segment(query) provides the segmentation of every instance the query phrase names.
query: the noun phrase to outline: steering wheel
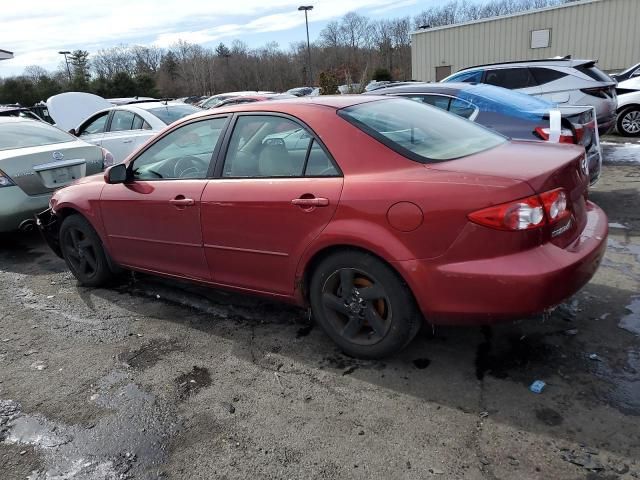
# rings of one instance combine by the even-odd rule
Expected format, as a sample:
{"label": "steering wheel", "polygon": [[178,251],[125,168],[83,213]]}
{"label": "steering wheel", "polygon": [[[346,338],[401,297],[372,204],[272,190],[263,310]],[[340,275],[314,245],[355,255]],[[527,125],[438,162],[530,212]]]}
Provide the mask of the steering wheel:
{"label": "steering wheel", "polygon": [[183,178],[192,173],[198,173],[204,170],[206,171],[208,167],[207,163],[199,158],[191,155],[182,157],[177,160],[174,166],[174,178]]}

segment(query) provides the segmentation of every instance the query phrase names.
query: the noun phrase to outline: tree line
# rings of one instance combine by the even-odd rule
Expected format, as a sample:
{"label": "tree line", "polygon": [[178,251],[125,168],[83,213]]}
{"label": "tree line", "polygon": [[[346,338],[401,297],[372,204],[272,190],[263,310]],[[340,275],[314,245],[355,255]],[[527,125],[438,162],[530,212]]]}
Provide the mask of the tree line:
{"label": "tree line", "polygon": [[[0,103],[17,103],[31,105],[63,91],[87,91],[107,98],[132,96],[177,97],[192,95],[210,95],[224,91],[255,90],[285,91],[290,88],[308,84],[307,46],[305,41],[296,42],[283,50],[275,41],[258,48],[250,48],[239,39],[228,44],[220,43],[213,48],[181,41],[167,48],[153,46],[121,45],[96,51],[74,50],[68,58],[69,65],[63,64],[53,73],[37,65],[26,67],[22,75],[0,79]],[[371,79],[411,80],[411,32],[418,29],[447,25],[560,4],[572,0],[490,0],[480,4],[465,0],[452,0],[445,4],[428,8],[413,17],[377,20],[352,12],[326,25],[311,46],[313,83],[318,84],[320,77],[332,84],[365,83]]]}

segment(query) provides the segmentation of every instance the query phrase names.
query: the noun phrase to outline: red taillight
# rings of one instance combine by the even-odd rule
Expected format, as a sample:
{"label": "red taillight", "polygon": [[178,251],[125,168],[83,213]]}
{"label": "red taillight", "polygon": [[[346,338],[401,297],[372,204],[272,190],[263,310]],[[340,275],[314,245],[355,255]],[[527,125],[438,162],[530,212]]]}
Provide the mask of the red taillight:
{"label": "red taillight", "polygon": [[101,147],[102,155],[103,170],[106,168],[115,164],[115,159],[113,155],[106,149]]}
{"label": "red taillight", "polygon": [[537,195],[520,200],[494,206],[469,214],[468,218],[473,222],[482,225],[502,230],[515,231],[536,228],[544,224],[544,218],[543,207]]}
{"label": "red taillight", "polygon": [[570,213],[567,207],[567,196],[565,192],[562,188],[557,189],[540,194],[540,198],[543,204],[549,222],[554,223],[568,216]]}
{"label": "red taillight", "polygon": [[550,223],[554,223],[570,215],[567,205],[567,197],[565,191],[560,188],[523,199],[486,208],[472,213],[468,215],[469,220],[477,224],[500,230],[511,231],[520,231],[538,228]]}
{"label": "red taillight", "polygon": [[[573,132],[569,129],[565,128],[562,128],[560,134],[558,143],[568,143],[572,144],[577,143],[574,138]],[[550,128],[542,127],[536,127],[535,131],[539,137],[543,140],[548,141],[550,137]]]}
{"label": "red taillight", "polygon": [[609,87],[599,87],[595,88],[591,88],[581,89],[582,92],[586,94],[600,98],[604,98],[606,99],[610,97],[606,95],[608,94],[606,93],[610,93]]}

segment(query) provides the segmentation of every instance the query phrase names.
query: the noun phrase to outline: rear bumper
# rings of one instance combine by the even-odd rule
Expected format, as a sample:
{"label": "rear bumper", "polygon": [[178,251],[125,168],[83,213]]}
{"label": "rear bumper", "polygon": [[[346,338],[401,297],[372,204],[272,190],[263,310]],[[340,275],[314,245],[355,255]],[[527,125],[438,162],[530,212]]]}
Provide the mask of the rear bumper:
{"label": "rear bumper", "polygon": [[59,241],[59,231],[60,223],[57,216],[53,214],[52,210],[50,208],[35,215],[36,220],[36,224],[41,234],[49,246],[58,257],[63,258]]}
{"label": "rear bumper", "polygon": [[4,232],[17,231],[23,222],[28,221],[32,221],[35,213],[47,208],[51,194],[28,196],[19,186],[9,186],[0,188],[0,232]]}
{"label": "rear bumper", "polygon": [[594,275],[605,252],[608,229],[607,217],[603,211],[593,203],[587,202],[587,223],[580,237],[566,248],[561,248],[549,243],[531,250],[505,256],[457,263],[434,264],[433,260],[415,260],[400,262],[394,264],[408,282],[425,317],[430,323],[457,325],[482,325],[521,318],[537,314],[557,305],[582,288]]}
{"label": "rear bumper", "polygon": [[597,119],[598,125],[598,132],[600,136],[604,135],[611,131],[615,125],[616,121],[616,114],[614,109],[612,114],[608,115],[605,117],[600,117]]}
{"label": "rear bumper", "polygon": [[598,146],[598,148],[593,147],[587,154],[587,158],[589,167],[590,185],[592,186],[596,184],[601,174],[602,157],[601,150]]}

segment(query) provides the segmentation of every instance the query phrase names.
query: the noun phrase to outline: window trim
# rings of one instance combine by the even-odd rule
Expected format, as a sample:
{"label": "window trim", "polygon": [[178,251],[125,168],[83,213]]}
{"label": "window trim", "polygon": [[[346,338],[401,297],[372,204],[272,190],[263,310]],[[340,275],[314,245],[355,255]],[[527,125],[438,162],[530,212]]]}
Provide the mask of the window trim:
{"label": "window trim", "polygon": [[[232,113],[233,119],[229,124],[223,140],[223,146],[216,160],[216,163],[212,178],[219,179],[240,179],[253,180],[293,179],[295,180],[309,178],[343,178],[344,174],[337,162],[326,146],[312,128],[302,120],[289,114],[281,112],[264,111],[239,112]],[[236,126],[238,119],[244,116],[269,116],[285,118],[298,124],[308,132],[313,140],[315,140],[329,159],[337,173],[336,175],[325,176],[317,175],[304,175],[310,152],[310,147],[314,141],[309,142],[302,176],[242,176],[243,177],[222,176],[224,165],[228,151],[232,134]]]}
{"label": "window trim", "polygon": [[[178,124],[169,130],[159,135],[155,136],[155,141],[145,146],[144,149],[139,151],[136,156],[128,161],[127,166],[127,176],[131,182],[141,181],[139,182],[172,181],[176,180],[189,181],[198,181],[209,180],[213,178],[213,171],[217,163],[220,151],[227,134],[232,115],[227,113],[203,117],[198,117]],[[219,119],[220,118],[227,119],[222,128],[222,132],[213,151],[206,176],[200,179],[192,178],[179,178],[135,179],[133,175],[133,165],[144,153],[158,142],[178,129],[194,123],[211,120]]]}
{"label": "window trim", "polygon": [[95,135],[100,133],[104,134],[107,133],[110,127],[112,110],[109,110],[105,112],[98,112],[88,119],[79,127],[77,136],[80,138],[88,125],[92,123],[98,118],[104,115],[106,116],[106,119],[103,131],[102,132],[88,133],[85,135]]}
{"label": "window trim", "polygon": [[[446,111],[452,113],[450,109],[452,101],[456,100],[467,103],[474,108],[474,112],[468,117],[463,117],[454,113],[453,114],[458,116],[458,117],[466,119],[475,123],[475,119],[479,116],[480,110],[477,106],[467,100],[457,97],[452,94],[448,94],[427,92],[413,92],[415,93],[410,93],[390,94],[398,97],[409,97],[421,95],[426,96],[436,96],[448,98],[449,100]],[[443,110],[436,106],[428,103],[422,102],[426,105]]]}

